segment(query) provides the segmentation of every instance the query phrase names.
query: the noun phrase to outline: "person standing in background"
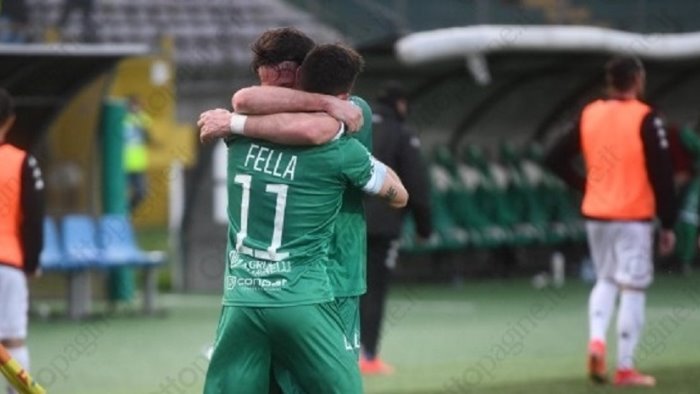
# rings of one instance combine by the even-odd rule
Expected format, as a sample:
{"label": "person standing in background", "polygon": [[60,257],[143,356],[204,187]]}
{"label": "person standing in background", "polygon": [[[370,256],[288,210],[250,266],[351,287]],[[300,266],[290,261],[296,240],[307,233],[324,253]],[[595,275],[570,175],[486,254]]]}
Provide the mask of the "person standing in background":
{"label": "person standing in background", "polygon": [[[661,223],[659,250],[660,254],[668,254],[674,249],[675,239],[673,230],[676,214],[672,168],[668,137],[662,120],[654,110],[640,100],[645,87],[645,73],[642,63],[635,57],[617,57],[606,63],[606,76],[610,97],[592,102],[583,109],[575,127],[560,140],[544,161],[547,166],[571,185],[585,192],[581,210],[586,219],[588,242],[597,277],[596,283],[590,295],[588,308],[589,318],[588,371],[591,380],[596,383],[607,383],[606,354],[606,335],[619,293],[620,297],[617,324],[617,369],[614,379],[615,386],[656,386],[655,378],[637,371],[634,364],[636,348],[640,340],[645,318],[646,289],[653,282],[653,262],[654,220],[657,215]],[[583,154],[586,171],[585,178],[575,171],[573,160]]]}
{"label": "person standing in background", "polygon": [[0,158],[3,164],[0,168],[0,342],[19,363],[28,371],[30,366],[29,353],[26,344],[29,301],[27,278],[36,275],[39,271],[39,258],[43,243],[43,228],[44,206],[43,195],[44,183],[36,159],[24,151],[5,142],[7,134],[14,124],[15,118],[13,100],[6,90],[0,88]]}
{"label": "person standing in background", "polygon": [[150,131],[152,120],[148,114],[143,110],[139,100],[134,96],[128,97],[128,104],[127,113],[125,117],[123,130],[124,136],[124,169],[127,175],[129,190],[129,208],[132,213],[144,199],[147,193],[147,186],[146,173],[148,166],[148,147],[151,142]]}
{"label": "person standing in background", "polygon": [[697,132],[700,122],[699,120],[693,128],[690,124],[680,128],[676,128],[671,134],[671,143],[676,182],[679,186],[678,191],[679,210],[677,222],[675,228],[677,240],[675,252],[676,257],[681,266],[682,271],[685,275],[692,273],[692,265],[695,259],[698,245],[698,227],[700,223],[700,177],[700,137]]}
{"label": "person standing in background", "polygon": [[[366,197],[365,202],[368,238],[367,267],[367,293],[361,297],[360,318],[362,352],[360,362],[360,371],[365,374],[387,374],[393,372],[393,368],[381,360],[378,355],[380,336],[387,294],[392,271],[396,264],[400,238],[405,211],[391,209],[382,201],[374,197]],[[429,198],[430,187],[426,167],[420,152],[420,139],[403,125],[408,112],[408,101],[404,89],[397,82],[388,82],[378,96],[378,103],[374,117],[373,152],[378,159],[395,169],[411,197],[406,208],[414,216],[418,236],[425,239],[429,238],[432,232],[432,220]]]}

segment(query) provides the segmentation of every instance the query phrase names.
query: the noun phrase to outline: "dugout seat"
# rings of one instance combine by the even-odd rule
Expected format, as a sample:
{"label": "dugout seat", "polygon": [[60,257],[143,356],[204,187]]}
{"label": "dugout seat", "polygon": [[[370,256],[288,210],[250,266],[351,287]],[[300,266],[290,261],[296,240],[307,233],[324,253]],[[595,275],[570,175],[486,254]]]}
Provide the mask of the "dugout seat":
{"label": "dugout seat", "polygon": [[95,224],[92,218],[86,215],[69,215],[64,217],[61,224],[62,242],[65,259],[65,263],[72,266],[81,267],[86,267],[91,265],[98,264],[101,258],[101,253],[97,243]]}
{"label": "dugout seat", "polygon": [[147,315],[155,312],[155,301],[157,294],[157,280],[156,269],[165,262],[165,253],[160,251],[143,251],[137,245],[131,223],[125,215],[106,215],[98,219],[97,224],[91,216],[76,214],[65,216],[61,222],[61,232],[57,231],[54,219],[46,218],[44,222],[44,244],[40,258],[42,269],[51,272],[60,272],[66,275],[68,282],[67,306],[69,318],[79,319],[90,315],[92,295],[90,273],[93,269],[103,269],[118,266],[129,266],[144,269],[143,296],[143,310]]}
{"label": "dugout seat", "polygon": [[164,253],[160,252],[146,252],[140,249],[136,242],[132,226],[130,221],[125,215],[113,214],[109,214],[100,218],[98,224],[98,240],[101,250],[103,263],[107,265],[118,265],[122,264],[133,265],[157,265],[163,263],[165,259]]}
{"label": "dugout seat", "polygon": [[492,233],[493,227],[489,219],[484,213],[482,209],[482,205],[485,189],[484,180],[479,171],[475,168],[463,162],[457,163],[457,179],[459,186],[451,200],[451,209],[455,217],[455,221],[463,228],[467,231],[470,237],[470,245],[477,248],[490,247],[503,241],[498,235],[498,231]]}
{"label": "dugout seat", "polygon": [[94,222],[91,217],[84,215],[70,215],[63,218],[61,222],[61,231],[58,243],[63,253],[63,260],[60,266],[66,273],[68,284],[67,301],[68,316],[72,319],[80,319],[89,315],[92,308],[92,293],[89,267],[97,263],[100,253],[96,243]]}
{"label": "dugout seat", "polygon": [[458,166],[459,178],[466,192],[459,198],[453,200],[453,209],[458,217],[461,225],[466,228],[472,241],[472,246],[479,248],[487,248],[498,247],[511,242],[513,237],[510,229],[499,220],[503,203],[497,183],[493,176],[490,164],[480,147],[472,144],[462,151],[461,160]]}
{"label": "dugout seat", "polygon": [[469,144],[456,159],[447,145],[435,145],[428,165],[431,184],[431,203],[434,226],[434,237],[424,243],[415,244],[415,225],[409,216],[405,221],[402,236],[402,250],[410,252],[424,252],[458,250],[468,247],[476,249],[488,249],[510,246],[554,245],[568,241],[581,241],[584,237],[582,222],[578,211],[575,193],[567,188],[565,184],[541,165],[542,149],[538,144],[530,144],[523,150],[518,150],[509,143],[503,143],[500,148],[498,160],[489,160],[481,147]]}
{"label": "dugout seat", "polygon": [[433,153],[433,159],[429,166],[429,174],[431,182],[431,208],[433,212],[434,229],[438,238],[435,242],[435,249],[455,250],[466,246],[469,238],[468,233],[456,223],[453,213],[450,206],[450,199],[454,198],[455,181],[454,176],[454,162],[451,154],[449,150],[446,146],[438,146]]}
{"label": "dugout seat", "polygon": [[507,174],[507,200],[513,212],[513,222],[511,226],[516,237],[521,245],[536,244],[542,244],[546,242],[548,226],[544,209],[535,192],[535,186],[529,182],[529,178],[525,176],[522,158],[514,145],[509,142],[504,142],[500,145],[499,154],[499,164]]}
{"label": "dugout seat", "polygon": [[165,253],[160,251],[143,251],[137,244],[131,222],[125,215],[115,214],[109,214],[100,218],[98,222],[98,240],[102,253],[102,261],[104,265],[109,266],[125,265],[139,267],[144,270],[143,287],[143,311],[147,314],[152,314],[156,311],[155,302],[157,294],[157,273],[156,268],[165,262]]}
{"label": "dugout seat", "polygon": [[579,209],[580,199],[576,192],[567,187],[562,180],[541,166],[543,151],[541,145],[532,143],[527,149],[525,155],[527,172],[532,173],[529,175],[541,178],[537,190],[538,199],[542,201],[546,208],[547,220],[549,224],[548,238],[549,244],[556,244],[567,241],[579,242],[585,239],[585,234]]}
{"label": "dugout seat", "polygon": [[53,270],[59,270],[64,269],[63,263],[65,260],[60,243],[58,232],[55,221],[50,217],[46,217],[43,222],[43,246],[40,255],[40,267],[44,270],[48,271]]}

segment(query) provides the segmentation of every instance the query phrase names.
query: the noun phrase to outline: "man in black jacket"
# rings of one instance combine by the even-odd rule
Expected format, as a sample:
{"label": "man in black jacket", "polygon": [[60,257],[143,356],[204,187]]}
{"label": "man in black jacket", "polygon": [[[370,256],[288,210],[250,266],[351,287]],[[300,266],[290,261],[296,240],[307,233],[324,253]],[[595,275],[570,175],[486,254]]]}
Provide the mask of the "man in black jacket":
{"label": "man in black jacket", "polygon": [[[399,84],[390,81],[384,88],[378,97],[373,122],[373,151],[376,157],[395,169],[411,196],[406,209],[411,211],[416,223],[417,235],[422,238],[428,238],[432,231],[432,222],[429,199],[429,184],[426,166],[421,156],[419,139],[404,126],[404,121],[408,108],[406,94]],[[393,372],[393,368],[382,361],[378,356],[378,346],[385,303],[391,272],[396,263],[404,211],[388,209],[385,203],[375,198],[366,198],[365,204],[368,232],[367,275],[367,292],[361,299],[361,342],[363,351],[360,363],[361,371],[366,374],[384,374]]]}

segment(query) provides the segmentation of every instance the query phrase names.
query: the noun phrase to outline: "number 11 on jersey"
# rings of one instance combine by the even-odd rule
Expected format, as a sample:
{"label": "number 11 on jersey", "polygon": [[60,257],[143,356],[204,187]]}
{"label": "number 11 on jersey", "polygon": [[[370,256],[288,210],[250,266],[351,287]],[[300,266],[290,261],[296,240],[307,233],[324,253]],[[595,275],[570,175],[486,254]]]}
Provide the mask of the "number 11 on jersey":
{"label": "number 11 on jersey", "polygon": [[273,231],[271,243],[267,250],[259,250],[250,248],[243,245],[244,241],[248,234],[248,223],[250,204],[250,192],[252,181],[252,175],[239,174],[234,177],[234,182],[242,185],[242,191],[240,221],[240,229],[236,236],[236,250],[241,253],[254,257],[274,261],[279,261],[289,258],[289,253],[276,253],[281,245],[284,226],[284,219],[287,199],[288,185],[280,184],[266,184],[266,192],[276,194],[275,214],[273,224]]}

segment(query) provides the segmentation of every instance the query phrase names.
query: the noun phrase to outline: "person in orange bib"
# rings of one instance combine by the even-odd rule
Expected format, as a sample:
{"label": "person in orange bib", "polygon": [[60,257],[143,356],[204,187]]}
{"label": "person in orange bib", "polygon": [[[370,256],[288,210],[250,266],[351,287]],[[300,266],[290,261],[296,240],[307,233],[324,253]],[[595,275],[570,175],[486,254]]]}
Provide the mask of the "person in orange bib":
{"label": "person in orange bib", "polygon": [[[585,219],[589,248],[598,278],[589,298],[589,335],[588,361],[589,377],[596,383],[607,383],[606,356],[606,333],[619,295],[617,322],[618,347],[617,368],[613,383],[619,386],[654,386],[656,382],[654,377],[637,372],[634,365],[635,350],[640,339],[645,317],[645,293],[653,278],[653,257],[654,221],[657,216],[661,224],[659,250],[660,254],[669,254],[676,244],[673,230],[676,214],[672,168],[668,139],[662,120],[654,110],[640,100],[645,87],[645,71],[641,62],[635,57],[617,57],[606,63],[606,76],[609,92],[608,98],[594,101],[585,106],[575,127],[558,141],[546,158],[545,164],[571,185],[585,191],[581,209]],[[582,154],[585,165],[585,177],[575,170],[573,159]]]}
{"label": "person in orange bib", "polygon": [[0,89],[0,169],[0,343],[25,370],[29,370],[29,354],[25,342],[27,334],[29,300],[28,295],[27,276],[36,275],[39,265],[39,257],[43,242],[43,194],[44,183],[36,159],[24,151],[6,142],[6,137],[15,120],[14,107],[11,96],[4,90]]}

